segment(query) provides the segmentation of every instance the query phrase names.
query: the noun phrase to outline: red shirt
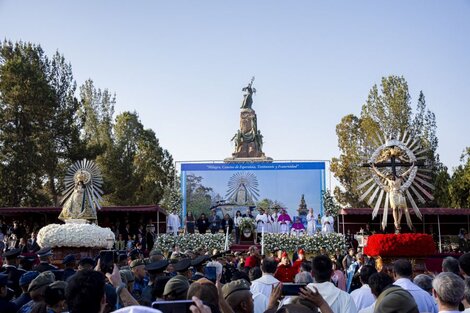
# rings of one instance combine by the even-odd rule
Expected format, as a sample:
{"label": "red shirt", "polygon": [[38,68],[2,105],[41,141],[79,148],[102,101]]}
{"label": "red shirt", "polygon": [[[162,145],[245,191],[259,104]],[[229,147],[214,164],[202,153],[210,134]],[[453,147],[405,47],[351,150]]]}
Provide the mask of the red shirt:
{"label": "red shirt", "polygon": [[292,271],[293,271],[295,277],[295,274],[299,273],[301,264],[303,263],[303,260],[297,259],[294,263],[292,267]]}
{"label": "red shirt", "polygon": [[255,267],[260,266],[260,261],[258,257],[254,256],[248,256],[245,261],[244,266],[247,267],[251,268]]}
{"label": "red shirt", "polygon": [[275,278],[282,282],[286,282],[291,283],[295,280],[294,279],[296,273],[294,273],[294,269],[292,266],[288,265],[282,265],[284,264],[280,265],[279,265],[274,275]]}

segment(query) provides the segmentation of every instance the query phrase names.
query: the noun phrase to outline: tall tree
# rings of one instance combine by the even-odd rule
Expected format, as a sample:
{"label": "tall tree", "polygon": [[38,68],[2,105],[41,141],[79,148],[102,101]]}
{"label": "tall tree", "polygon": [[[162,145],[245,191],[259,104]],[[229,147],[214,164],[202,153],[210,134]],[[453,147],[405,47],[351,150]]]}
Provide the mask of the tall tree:
{"label": "tall tree", "polygon": [[450,190],[451,206],[458,208],[470,208],[470,147],[467,147],[464,153],[462,154],[461,159],[462,164],[455,168],[450,183]]}
{"label": "tall tree", "polygon": [[210,208],[212,201],[210,193],[214,190],[212,188],[204,186],[202,183],[203,177],[192,174],[188,174],[186,177],[186,194],[187,210],[192,212],[194,216],[198,216],[202,213],[208,214],[208,209]]}
{"label": "tall tree", "polygon": [[[440,163],[436,150],[438,145],[435,116],[426,106],[424,95],[421,91],[418,101],[416,113],[413,113],[407,81],[402,77],[390,76],[382,78],[380,90],[376,84],[371,88],[366,102],[363,106],[359,118],[351,114],[344,117],[336,128],[340,157],[332,159],[331,170],[341,183],[342,187],[336,187],[334,193],[337,199],[343,206],[362,207],[367,205],[359,201],[361,192],[357,187],[362,181],[360,163],[365,162],[377,146],[377,137],[395,138],[399,135],[403,135],[405,131],[419,141],[421,146],[428,149],[426,153],[431,167],[435,173],[437,169],[444,172],[445,168]],[[433,182],[443,184],[445,173],[442,173],[437,181],[437,174],[433,174]],[[439,186],[439,190],[443,193],[438,199],[446,199],[444,186]],[[436,200],[434,205],[439,205]]]}
{"label": "tall tree", "polygon": [[50,64],[41,47],[25,43],[13,43],[5,41],[0,47],[0,128],[1,204],[12,206],[35,205],[46,205],[51,203],[43,187],[43,181],[45,174],[44,166],[50,157],[52,148],[50,142],[51,128],[52,124],[51,118],[54,114],[56,107],[54,92],[49,83],[48,75]]}
{"label": "tall tree", "polygon": [[112,148],[106,155],[99,159],[101,165],[109,186],[109,193],[104,197],[108,202],[116,205],[135,204],[155,204],[160,202],[163,196],[165,187],[173,182],[175,173],[174,169],[173,160],[169,152],[161,148],[154,132],[149,129],[145,129],[138,117],[137,112],[124,112],[116,117],[116,122],[113,128],[114,139]]}

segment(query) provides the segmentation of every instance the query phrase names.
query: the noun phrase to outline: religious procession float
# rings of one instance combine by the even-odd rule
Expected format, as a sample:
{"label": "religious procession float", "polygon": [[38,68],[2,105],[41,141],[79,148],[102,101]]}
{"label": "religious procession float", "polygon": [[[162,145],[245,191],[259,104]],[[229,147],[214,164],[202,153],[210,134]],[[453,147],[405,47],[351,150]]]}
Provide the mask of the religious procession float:
{"label": "religious procession float", "polygon": [[66,224],[50,224],[44,227],[39,230],[37,240],[40,248],[53,248],[55,262],[61,261],[66,255],[72,254],[82,257],[95,257],[101,249],[112,249],[115,239],[115,234],[108,228],[104,228],[97,225],[97,212],[100,208],[100,204],[102,192],[101,187],[103,182],[101,174],[99,169],[94,162],[86,159],[75,163],[68,169],[65,179],[65,189],[62,202],[63,208],[58,218]]}

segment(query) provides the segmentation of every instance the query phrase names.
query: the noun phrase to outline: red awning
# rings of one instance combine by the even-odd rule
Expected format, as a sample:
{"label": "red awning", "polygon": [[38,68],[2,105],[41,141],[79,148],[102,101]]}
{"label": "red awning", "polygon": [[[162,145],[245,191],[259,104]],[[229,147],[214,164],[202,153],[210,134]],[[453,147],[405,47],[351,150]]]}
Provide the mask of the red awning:
{"label": "red awning", "polygon": [[[110,206],[102,207],[102,210],[99,212],[134,212],[138,213],[151,212],[161,212],[167,214],[165,210],[157,205],[144,205],[140,206]],[[10,213],[8,214],[15,213],[19,214],[22,213],[55,213],[59,214],[62,208],[59,207],[0,207],[0,214],[5,213],[3,214]]]}
{"label": "red awning", "polygon": [[[463,208],[459,209],[453,208],[420,208],[421,215],[460,215],[465,216],[470,215],[470,208]],[[345,208],[341,209],[339,214],[344,215],[371,215],[373,210],[372,208]],[[383,214],[383,208],[379,209],[379,214]],[[409,213],[414,214],[413,210],[414,209],[410,208]],[[389,207],[388,214],[392,214],[392,210]]]}

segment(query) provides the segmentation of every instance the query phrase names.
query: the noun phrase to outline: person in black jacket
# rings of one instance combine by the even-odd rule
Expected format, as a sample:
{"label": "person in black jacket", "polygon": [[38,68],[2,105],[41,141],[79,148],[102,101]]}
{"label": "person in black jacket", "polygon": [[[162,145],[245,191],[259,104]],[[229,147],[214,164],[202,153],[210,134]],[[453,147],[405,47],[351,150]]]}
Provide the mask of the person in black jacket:
{"label": "person in black jacket", "polygon": [[20,253],[20,249],[13,249],[4,253],[3,256],[5,260],[5,264],[2,267],[1,272],[7,275],[8,279],[8,286],[13,290],[16,297],[21,296],[22,291],[19,285],[19,279],[26,271],[17,268],[17,259]]}
{"label": "person in black jacket", "polygon": [[233,230],[234,225],[234,221],[233,220],[229,215],[230,214],[225,214],[224,218],[221,223],[222,228],[224,231],[224,235],[226,232],[228,227],[228,233],[231,234]]}
{"label": "person in black jacket", "polygon": [[40,264],[36,265],[34,269],[34,270],[39,272],[41,273],[47,271],[53,271],[58,269],[57,267],[51,264],[53,255],[51,249],[51,248],[46,247],[36,252],[40,260]]}
{"label": "person in black jacket", "polygon": [[197,227],[199,231],[199,233],[204,234],[205,234],[209,226],[209,222],[205,214],[203,213],[202,213],[197,221]]}

